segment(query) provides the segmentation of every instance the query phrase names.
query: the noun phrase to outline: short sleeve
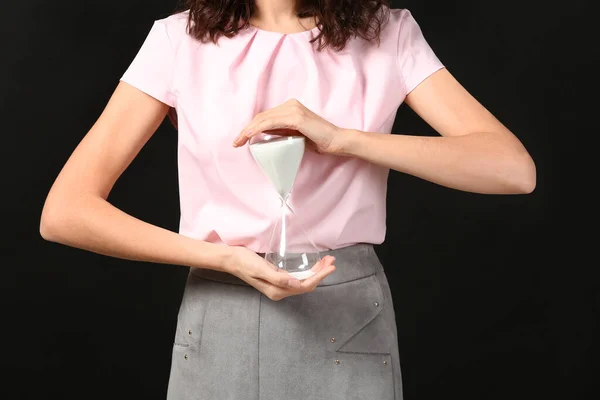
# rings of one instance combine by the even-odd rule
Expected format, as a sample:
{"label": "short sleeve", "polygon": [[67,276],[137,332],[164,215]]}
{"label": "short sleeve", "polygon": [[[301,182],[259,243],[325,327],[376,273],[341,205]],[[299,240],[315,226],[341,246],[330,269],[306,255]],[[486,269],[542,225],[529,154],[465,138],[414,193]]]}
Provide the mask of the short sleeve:
{"label": "short sleeve", "polygon": [[159,20],[154,22],[146,38],[134,59],[120,80],[125,82],[166,104],[172,107],[175,107],[175,96],[173,95],[172,84],[173,73],[176,53],[176,47],[168,33],[165,20]]}
{"label": "short sleeve", "polygon": [[444,67],[424,37],[422,31],[409,10],[404,9],[400,11],[400,16],[397,48],[398,52],[398,60],[400,72],[405,84],[406,95],[408,94],[430,75]]}

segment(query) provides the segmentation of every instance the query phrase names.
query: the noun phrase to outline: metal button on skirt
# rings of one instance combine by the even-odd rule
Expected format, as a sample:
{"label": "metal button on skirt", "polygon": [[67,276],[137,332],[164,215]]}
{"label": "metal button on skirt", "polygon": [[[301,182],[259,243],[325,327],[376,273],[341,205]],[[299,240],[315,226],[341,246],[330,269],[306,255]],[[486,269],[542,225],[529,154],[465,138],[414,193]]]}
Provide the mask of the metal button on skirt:
{"label": "metal button on skirt", "polygon": [[191,269],[179,311],[168,390],[167,400],[324,400],[350,400],[355,399],[402,400],[402,388],[396,325],[390,289],[382,266],[371,244],[359,244],[321,253],[336,256],[336,271],[331,274],[312,292],[273,301],[248,284],[232,275],[207,269]]}

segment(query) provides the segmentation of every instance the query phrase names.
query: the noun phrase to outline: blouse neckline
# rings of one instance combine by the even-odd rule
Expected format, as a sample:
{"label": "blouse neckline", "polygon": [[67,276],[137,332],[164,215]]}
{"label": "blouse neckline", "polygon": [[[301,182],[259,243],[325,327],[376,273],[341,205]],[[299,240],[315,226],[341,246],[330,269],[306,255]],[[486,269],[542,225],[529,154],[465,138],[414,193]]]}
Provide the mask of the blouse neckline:
{"label": "blouse neckline", "polygon": [[249,29],[253,30],[253,31],[271,35],[282,36],[298,36],[310,34],[312,33],[317,34],[319,30],[319,29],[318,25],[311,29],[297,32],[289,33],[284,33],[282,32],[265,30],[257,27],[257,26],[250,24],[249,25]]}

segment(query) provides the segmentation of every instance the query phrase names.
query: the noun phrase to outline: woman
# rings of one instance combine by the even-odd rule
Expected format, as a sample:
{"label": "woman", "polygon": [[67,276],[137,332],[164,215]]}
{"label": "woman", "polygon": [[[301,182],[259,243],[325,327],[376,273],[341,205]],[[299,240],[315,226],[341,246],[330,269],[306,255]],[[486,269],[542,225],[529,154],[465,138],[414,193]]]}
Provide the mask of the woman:
{"label": "woman", "polygon": [[[42,213],[40,231],[45,239],[119,258],[190,266],[176,331],[168,393],[168,399],[402,399],[402,388],[394,310],[387,280],[372,245],[384,242],[386,181],[390,168],[458,190],[494,194],[530,193],[535,187],[535,165],[520,141],[462,87],[436,57],[408,9],[389,9],[385,1],[248,0],[230,1],[189,0],[185,10],[155,22],[137,56],[126,71],[101,116],[75,150],[52,186]],[[300,281],[261,258],[280,203],[253,159],[246,144],[252,136],[274,129],[305,137],[313,151],[306,152],[295,183],[292,205],[324,258],[314,266],[315,275]],[[112,186],[168,114],[179,130],[178,152],[181,217],[179,233],[170,232],[121,212],[106,201]],[[437,137],[390,135],[396,112],[403,101],[441,135]],[[292,235],[292,245],[299,249],[305,245]]]}

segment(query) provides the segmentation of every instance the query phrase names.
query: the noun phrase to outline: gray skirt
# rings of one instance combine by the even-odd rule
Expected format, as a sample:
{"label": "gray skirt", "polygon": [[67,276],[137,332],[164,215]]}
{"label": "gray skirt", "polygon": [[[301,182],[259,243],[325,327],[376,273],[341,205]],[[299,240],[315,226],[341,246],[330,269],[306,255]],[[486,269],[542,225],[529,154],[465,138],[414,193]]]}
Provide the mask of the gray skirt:
{"label": "gray skirt", "polygon": [[273,301],[251,286],[233,275],[206,269],[190,269],[178,317],[167,396],[168,400],[348,400],[353,399],[402,400],[402,387],[395,315],[389,286],[382,266],[371,244],[359,244],[321,253],[335,256],[336,271],[325,278],[313,292]]}

